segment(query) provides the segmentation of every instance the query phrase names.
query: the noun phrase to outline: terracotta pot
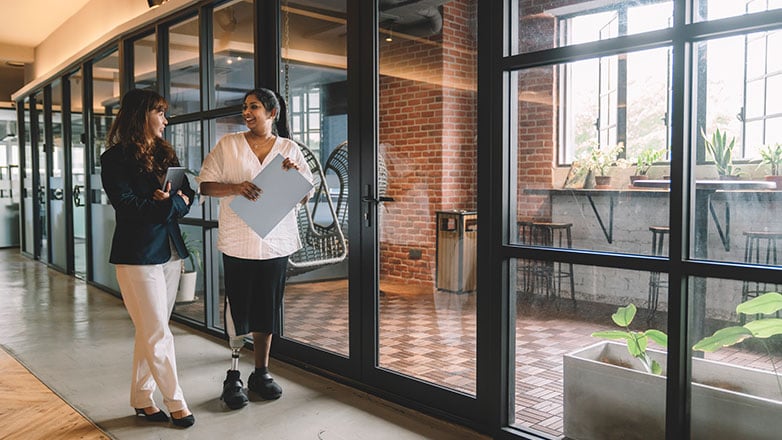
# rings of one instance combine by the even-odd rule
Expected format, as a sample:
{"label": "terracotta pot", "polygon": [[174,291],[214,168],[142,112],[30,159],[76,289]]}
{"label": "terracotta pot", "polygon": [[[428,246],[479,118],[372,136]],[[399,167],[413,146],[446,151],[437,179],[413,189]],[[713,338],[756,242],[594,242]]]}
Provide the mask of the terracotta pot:
{"label": "terracotta pot", "polygon": [[611,187],[611,176],[595,176],[595,188],[598,189],[610,189]]}

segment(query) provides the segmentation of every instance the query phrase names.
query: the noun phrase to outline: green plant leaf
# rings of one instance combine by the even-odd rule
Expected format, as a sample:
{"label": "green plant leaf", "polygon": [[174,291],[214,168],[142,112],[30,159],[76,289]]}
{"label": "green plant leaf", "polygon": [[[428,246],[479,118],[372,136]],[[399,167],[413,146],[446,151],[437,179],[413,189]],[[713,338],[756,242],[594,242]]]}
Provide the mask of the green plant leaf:
{"label": "green plant leaf", "polygon": [[643,334],[653,341],[659,345],[663,347],[667,347],[667,336],[664,332],[654,329],[649,329]]}
{"label": "green plant leaf", "polygon": [[623,327],[628,327],[632,321],[637,311],[636,307],[632,302],[628,306],[624,307],[619,307],[616,313],[612,314],[612,319],[618,326]]}
{"label": "green plant leaf", "polygon": [[657,361],[653,360],[652,359],[651,367],[652,373],[658,375],[662,374],[662,368],[660,364]]}
{"label": "green plant leaf", "polygon": [[591,336],[596,337],[615,340],[616,339],[628,339],[630,335],[628,332],[617,330],[611,330],[609,331],[600,331],[592,333]]}
{"label": "green plant leaf", "polygon": [[637,334],[627,339],[627,346],[628,350],[633,357],[638,357],[645,353],[648,341],[647,337],[641,334]]}
{"label": "green plant leaf", "polygon": [[743,326],[750,331],[755,338],[767,338],[775,335],[782,334],[782,319],[776,318],[772,318],[768,319],[760,319],[749,322]]}
{"label": "green plant leaf", "polygon": [[782,309],[782,294],[775,292],[768,292],[757,297],[740,304],[736,308],[737,313],[741,313],[749,315],[754,314],[772,314]]}
{"label": "green plant leaf", "polygon": [[702,339],[693,346],[693,350],[699,351],[710,352],[716,351],[719,348],[731,346],[748,338],[753,336],[752,331],[742,326],[734,326],[718,330],[711,336]]}

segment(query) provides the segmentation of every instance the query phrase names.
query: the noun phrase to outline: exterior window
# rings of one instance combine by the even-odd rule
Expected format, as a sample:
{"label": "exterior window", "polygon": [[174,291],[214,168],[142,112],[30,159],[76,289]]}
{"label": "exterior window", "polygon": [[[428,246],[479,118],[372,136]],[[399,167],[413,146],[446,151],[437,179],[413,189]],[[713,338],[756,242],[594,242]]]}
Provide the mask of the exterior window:
{"label": "exterior window", "polygon": [[[632,158],[645,149],[669,149],[670,141],[668,112],[670,88],[670,66],[670,48],[620,56],[609,56],[562,65],[561,125],[562,129],[559,153],[559,164],[570,164],[581,150],[598,144],[602,148],[609,148],[621,143],[627,147],[621,155]],[[564,45],[577,44],[668,27],[671,20],[671,2],[582,13],[560,19],[560,29]],[[666,96],[664,100],[650,98]]]}
{"label": "exterior window", "polygon": [[316,87],[311,89],[297,90],[291,91],[291,102],[289,111],[291,119],[291,134],[294,139],[306,144],[317,156],[320,150],[321,128],[320,89]]}

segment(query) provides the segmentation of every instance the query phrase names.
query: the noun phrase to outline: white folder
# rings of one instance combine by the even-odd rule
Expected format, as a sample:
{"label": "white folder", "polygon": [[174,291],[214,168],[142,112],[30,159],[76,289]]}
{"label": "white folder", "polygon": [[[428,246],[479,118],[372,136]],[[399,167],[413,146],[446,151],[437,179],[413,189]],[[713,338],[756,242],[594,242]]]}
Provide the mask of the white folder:
{"label": "white folder", "polygon": [[263,191],[255,201],[250,200],[243,196],[236,196],[230,204],[230,208],[236,212],[260,237],[264,238],[293,208],[313,187],[312,183],[295,169],[284,170],[282,166],[284,159],[282,155],[277,154],[267,166],[253,179],[253,183]]}

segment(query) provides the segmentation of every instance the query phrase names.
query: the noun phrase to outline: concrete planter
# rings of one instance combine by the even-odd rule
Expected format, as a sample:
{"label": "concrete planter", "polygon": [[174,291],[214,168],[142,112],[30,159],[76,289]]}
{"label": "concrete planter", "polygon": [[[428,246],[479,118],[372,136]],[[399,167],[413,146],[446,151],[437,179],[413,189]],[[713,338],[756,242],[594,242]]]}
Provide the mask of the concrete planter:
{"label": "concrete planter", "polygon": [[176,303],[185,303],[195,301],[195,295],[197,276],[197,272],[183,272],[180,277],[179,286],[176,299]]}
{"label": "concrete planter", "polygon": [[[638,361],[631,356],[624,345],[608,341],[604,341],[564,356],[564,433],[567,438],[577,440],[641,439],[645,440],[664,439],[666,378],[641,371],[606,363],[599,359],[612,359],[627,365],[638,366]],[[782,397],[778,390],[775,375],[770,372],[736,366],[693,357],[692,414],[691,438],[715,440],[756,439],[778,439],[782,430]],[[648,354],[666,368],[666,353],[650,350]],[[733,391],[706,385],[702,383],[729,383],[731,387],[743,392]]]}

